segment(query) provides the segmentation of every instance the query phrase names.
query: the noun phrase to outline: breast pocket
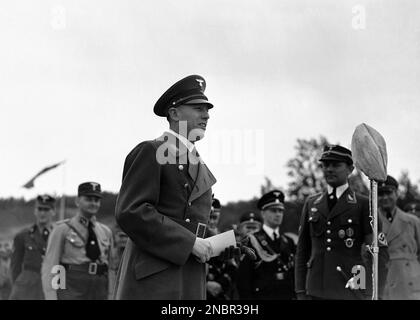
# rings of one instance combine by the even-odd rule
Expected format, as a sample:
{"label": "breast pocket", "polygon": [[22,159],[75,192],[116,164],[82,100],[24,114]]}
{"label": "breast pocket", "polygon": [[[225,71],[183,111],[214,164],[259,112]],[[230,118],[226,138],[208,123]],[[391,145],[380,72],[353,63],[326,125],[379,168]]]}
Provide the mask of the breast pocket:
{"label": "breast pocket", "polygon": [[85,246],[85,242],[74,232],[70,232],[66,237],[66,248],[67,252],[71,255],[76,255],[80,254],[80,252]]}
{"label": "breast pocket", "polygon": [[325,227],[324,223],[322,220],[320,213],[316,211],[316,212],[311,211],[308,218],[308,221],[310,225],[310,235],[313,236],[317,237],[323,234]]}

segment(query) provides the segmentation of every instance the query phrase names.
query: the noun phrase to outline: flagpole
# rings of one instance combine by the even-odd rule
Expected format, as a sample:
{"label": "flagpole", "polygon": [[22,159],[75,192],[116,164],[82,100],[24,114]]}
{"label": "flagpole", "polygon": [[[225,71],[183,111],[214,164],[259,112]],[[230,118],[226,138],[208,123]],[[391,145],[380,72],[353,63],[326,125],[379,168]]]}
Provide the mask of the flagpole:
{"label": "flagpole", "polygon": [[64,220],[65,216],[65,189],[66,175],[65,162],[63,163],[62,172],[62,194],[60,203],[59,220]]}

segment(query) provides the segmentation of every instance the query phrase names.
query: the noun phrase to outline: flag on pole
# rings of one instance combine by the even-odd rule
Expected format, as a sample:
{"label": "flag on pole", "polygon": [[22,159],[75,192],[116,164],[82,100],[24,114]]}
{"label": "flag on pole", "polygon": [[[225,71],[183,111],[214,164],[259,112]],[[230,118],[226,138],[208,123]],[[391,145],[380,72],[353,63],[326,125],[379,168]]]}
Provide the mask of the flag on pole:
{"label": "flag on pole", "polygon": [[28,189],[34,187],[34,183],[37,178],[42,175],[51,170],[56,168],[62,164],[66,162],[65,161],[61,161],[61,162],[46,167],[39,172],[32,178],[26,183],[21,187]]}

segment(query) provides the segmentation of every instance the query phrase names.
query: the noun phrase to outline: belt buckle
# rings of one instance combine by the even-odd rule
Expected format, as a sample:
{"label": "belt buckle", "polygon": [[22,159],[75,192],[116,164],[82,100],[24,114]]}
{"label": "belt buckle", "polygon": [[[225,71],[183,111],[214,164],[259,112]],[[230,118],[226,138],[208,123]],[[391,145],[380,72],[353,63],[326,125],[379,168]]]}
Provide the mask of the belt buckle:
{"label": "belt buckle", "polygon": [[200,238],[204,238],[205,233],[206,231],[207,225],[202,223],[198,223],[196,231],[196,236]]}
{"label": "belt buckle", "polygon": [[98,264],[93,262],[91,262],[90,264],[89,262],[88,273],[92,275],[96,275],[97,274]]}

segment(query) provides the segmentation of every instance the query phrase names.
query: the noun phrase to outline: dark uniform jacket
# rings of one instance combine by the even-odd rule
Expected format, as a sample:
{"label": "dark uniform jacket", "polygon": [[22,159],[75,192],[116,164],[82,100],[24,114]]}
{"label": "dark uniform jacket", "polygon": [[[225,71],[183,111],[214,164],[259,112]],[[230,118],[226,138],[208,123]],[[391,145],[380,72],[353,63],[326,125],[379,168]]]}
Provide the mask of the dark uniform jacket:
{"label": "dark uniform jacket", "polygon": [[[342,195],[329,213],[326,192],[311,196],[307,199],[302,212],[297,250],[295,274],[296,293],[305,293],[311,296],[326,299],[366,299],[371,298],[371,290],[372,286],[370,254],[363,250],[362,246],[365,240],[365,236],[373,234],[370,224],[369,201],[367,197],[355,194],[349,187]],[[366,290],[351,290],[345,288],[346,283],[352,276],[352,268],[357,265],[364,266],[366,273]],[[380,250],[379,270],[380,274],[380,285],[383,289],[386,272],[385,266],[387,259],[387,251],[383,246]],[[337,267],[341,267],[344,273],[337,272]],[[366,259],[361,255],[364,251]]]}
{"label": "dark uniform jacket", "polygon": [[14,249],[11,258],[11,273],[13,285],[9,299],[18,300],[40,300],[44,299],[41,280],[41,267],[47,244],[47,243],[42,236],[37,225],[33,225],[33,226],[18,233],[14,240]]}
{"label": "dark uniform jacket", "polygon": [[240,262],[237,279],[237,286],[240,299],[271,300],[289,300],[295,298],[294,287],[294,268],[293,264],[296,247],[292,239],[282,234],[276,241],[271,239],[263,229],[262,229],[250,236],[252,246],[256,251],[258,258],[257,262],[251,261],[247,256]]}
{"label": "dark uniform jacket", "polygon": [[[129,237],[118,273],[115,299],[205,299],[206,294],[205,279],[206,281],[205,264],[199,263],[191,254],[196,237],[197,223],[207,224],[211,210],[212,194],[211,187],[216,181],[206,165],[200,162],[194,166],[187,160],[189,151],[180,145],[180,141],[167,132],[168,142],[164,142],[162,137],[156,140],[142,142],[127,156],[124,166],[122,184],[116,206],[116,219],[121,228]],[[158,161],[163,151],[171,163],[163,164]]]}

